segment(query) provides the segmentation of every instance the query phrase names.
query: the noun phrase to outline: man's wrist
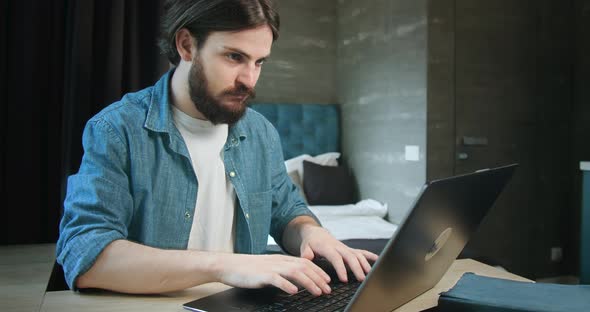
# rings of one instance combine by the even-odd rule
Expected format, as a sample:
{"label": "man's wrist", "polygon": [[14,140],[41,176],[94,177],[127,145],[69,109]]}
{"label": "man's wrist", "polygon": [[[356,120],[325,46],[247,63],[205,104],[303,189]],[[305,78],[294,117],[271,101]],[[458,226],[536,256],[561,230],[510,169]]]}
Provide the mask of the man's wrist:
{"label": "man's wrist", "polygon": [[302,241],[304,241],[311,231],[317,230],[318,228],[322,228],[321,226],[314,221],[313,223],[304,223],[299,226],[298,230]]}
{"label": "man's wrist", "polygon": [[315,227],[320,227],[320,226],[312,217],[304,215],[305,216],[301,216],[297,217],[290,222],[288,226],[292,226],[292,229],[299,231],[306,229],[304,228]]}
{"label": "man's wrist", "polygon": [[307,232],[321,226],[315,221],[315,219],[309,216],[298,216],[289,222],[285,230],[283,237],[283,244],[289,253],[293,254],[298,256],[300,252],[301,246],[303,242]]}
{"label": "man's wrist", "polygon": [[299,238],[300,242],[302,242],[309,231],[320,226],[314,219],[308,216],[301,216],[294,219],[290,224],[292,233]]}
{"label": "man's wrist", "polygon": [[220,282],[224,271],[226,266],[227,257],[233,254],[226,254],[210,252],[196,251],[190,251],[189,262],[191,266],[190,271],[197,276],[201,274],[201,281],[203,278],[208,282]]}

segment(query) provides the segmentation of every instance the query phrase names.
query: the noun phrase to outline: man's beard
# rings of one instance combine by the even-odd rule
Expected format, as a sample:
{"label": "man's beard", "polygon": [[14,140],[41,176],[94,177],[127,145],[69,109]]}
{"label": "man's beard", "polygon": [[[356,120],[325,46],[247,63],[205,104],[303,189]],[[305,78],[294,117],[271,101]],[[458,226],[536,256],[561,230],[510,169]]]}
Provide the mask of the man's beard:
{"label": "man's beard", "polygon": [[[211,95],[208,89],[208,83],[204,73],[202,65],[199,59],[195,57],[189,73],[189,94],[197,110],[201,113],[213,124],[225,124],[232,125],[239,121],[246,111],[246,104],[247,100],[255,98],[255,91],[240,83],[233,87],[223,90],[218,96]],[[233,103],[233,105],[223,105],[222,100],[227,97],[236,97],[236,96],[245,98],[240,104]]]}

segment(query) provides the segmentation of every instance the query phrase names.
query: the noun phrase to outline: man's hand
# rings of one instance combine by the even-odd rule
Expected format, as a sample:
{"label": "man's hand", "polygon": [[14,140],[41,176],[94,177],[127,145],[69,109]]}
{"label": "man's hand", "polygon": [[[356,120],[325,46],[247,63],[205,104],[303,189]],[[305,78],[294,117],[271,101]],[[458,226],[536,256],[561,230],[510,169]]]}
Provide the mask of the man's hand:
{"label": "man's hand", "polygon": [[297,284],[305,288],[314,295],[318,296],[323,293],[327,294],[332,291],[328,285],[330,278],[324,271],[308,259],[281,255],[257,255],[227,254],[227,256],[222,257],[216,271],[217,280],[225,284],[236,287],[247,288],[259,288],[271,285],[277,287],[290,294],[294,294],[298,292]]}
{"label": "man's hand", "polygon": [[312,260],[316,257],[323,257],[327,259],[335,269],[339,279],[343,282],[348,282],[346,266],[348,266],[354,274],[358,281],[362,281],[371,268],[369,261],[377,261],[378,255],[368,251],[350,248],[335,238],[325,229],[318,225],[316,221],[312,218],[307,216],[300,216],[291,221],[288,225],[283,235],[283,242],[285,247],[290,253],[298,255],[305,259]]}
{"label": "man's hand", "polygon": [[352,249],[336,239],[325,229],[316,225],[306,224],[301,227],[301,233],[302,241],[300,249],[300,256],[306,259],[313,260],[317,255],[326,258],[334,267],[339,278],[343,282],[348,282],[346,266],[348,266],[359,281],[363,281],[366,274],[370,272],[371,266],[368,261],[375,262],[379,256],[366,250]]}

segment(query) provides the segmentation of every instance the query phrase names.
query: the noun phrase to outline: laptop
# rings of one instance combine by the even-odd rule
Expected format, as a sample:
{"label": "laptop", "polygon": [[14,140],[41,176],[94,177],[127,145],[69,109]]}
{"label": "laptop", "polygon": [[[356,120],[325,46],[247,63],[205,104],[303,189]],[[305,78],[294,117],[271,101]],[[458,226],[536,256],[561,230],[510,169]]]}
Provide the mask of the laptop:
{"label": "laptop", "polygon": [[[389,240],[363,282],[359,282],[350,275],[349,283],[340,283],[337,278],[333,278],[330,284],[332,290],[331,294],[314,297],[305,289],[294,295],[290,295],[276,288],[250,289],[234,288],[183,304],[186,310],[207,312],[222,311],[342,311],[350,312],[365,311],[392,311],[434,287],[440,280],[460,253],[470,238],[496,201],[511,178],[518,164],[512,164],[506,166],[482,170],[472,173],[426,182],[397,231]],[[322,268],[328,268],[325,259]],[[331,275],[335,276],[332,268]]]}

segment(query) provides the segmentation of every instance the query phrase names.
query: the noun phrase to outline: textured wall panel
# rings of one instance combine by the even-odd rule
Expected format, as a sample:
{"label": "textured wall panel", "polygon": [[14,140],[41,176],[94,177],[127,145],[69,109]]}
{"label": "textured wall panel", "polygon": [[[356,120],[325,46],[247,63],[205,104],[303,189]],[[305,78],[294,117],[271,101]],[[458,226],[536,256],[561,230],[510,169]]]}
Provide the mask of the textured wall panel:
{"label": "textured wall panel", "polygon": [[[389,207],[389,219],[398,223],[407,212],[425,181],[426,167],[425,157],[426,139],[426,57],[427,23],[426,1],[397,1],[378,0],[366,2],[346,0],[338,0],[338,37],[337,64],[338,102],[342,105],[343,127],[343,154],[356,174],[361,198],[372,198],[387,203]],[[420,147],[420,160],[416,162],[405,161],[405,145],[415,145]]]}
{"label": "textured wall panel", "polygon": [[330,104],[336,103],[335,61],[336,49],[336,13],[334,0],[276,0],[281,19],[280,39],[273,45],[271,58],[264,66],[257,88],[257,97],[256,102],[281,103],[307,103]]}

